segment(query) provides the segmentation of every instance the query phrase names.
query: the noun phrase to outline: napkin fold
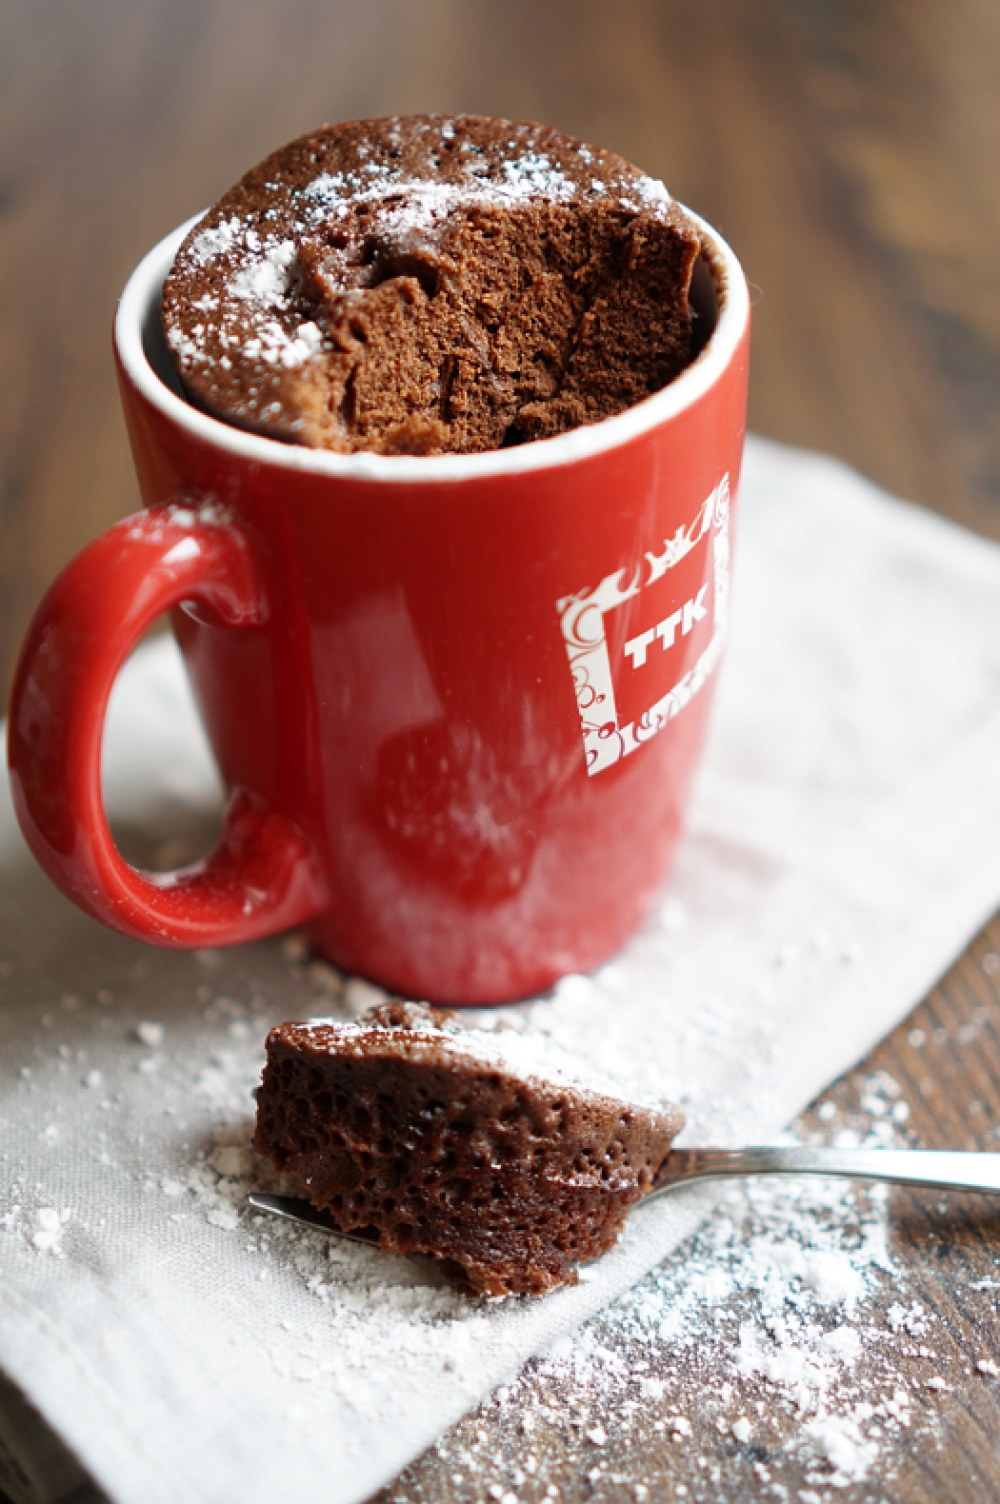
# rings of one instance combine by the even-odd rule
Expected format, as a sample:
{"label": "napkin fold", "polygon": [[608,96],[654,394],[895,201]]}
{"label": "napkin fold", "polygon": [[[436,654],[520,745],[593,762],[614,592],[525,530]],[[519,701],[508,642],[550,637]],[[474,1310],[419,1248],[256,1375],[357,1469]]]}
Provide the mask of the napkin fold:
{"label": "napkin fold", "polygon": [[[711,1204],[711,1190],[692,1188],[633,1212],[625,1236],[578,1287],[541,1299],[482,1306],[445,1288],[430,1266],[279,1227],[247,1213],[244,1197],[262,1173],[246,1147],[263,1037],[272,1020],[360,1011],[372,990],[308,960],[293,938],[197,955],[152,950],[101,929],[54,891],[25,852],[4,790],[0,815],[0,1482],[26,1499],[52,1504],[67,1490],[65,1452],[51,1453],[19,1407],[21,1394],[116,1504],[355,1503],[386,1481],[495,1384],[628,1288],[690,1233]],[[688,1115],[687,1143],[769,1140],[825,1085],[853,1063],[917,1002],[1000,902],[1000,548],[884,494],[836,462],[755,439],[748,444],[737,545],[732,633],[708,749],[673,875],[655,915],[621,954],[593,978],[567,977],[547,998],[490,1016],[500,1026],[549,1032],[631,1092],[679,1100]],[[188,841],[207,840],[218,783],[172,643],[160,639],[134,655],[116,690],[105,750],[105,793],[123,843],[137,859],[177,860]]]}

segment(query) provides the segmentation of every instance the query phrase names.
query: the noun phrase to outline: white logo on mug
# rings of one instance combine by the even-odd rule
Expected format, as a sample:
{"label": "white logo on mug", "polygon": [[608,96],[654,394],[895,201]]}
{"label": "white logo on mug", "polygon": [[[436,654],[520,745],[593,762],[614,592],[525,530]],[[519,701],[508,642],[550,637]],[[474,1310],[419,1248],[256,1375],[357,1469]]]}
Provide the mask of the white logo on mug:
{"label": "white logo on mug", "polygon": [[[727,473],[707,498],[688,527],[680,527],[660,552],[648,551],[632,571],[628,585],[622,581],[631,572],[623,567],[606,576],[598,585],[559,599],[556,604],[579,709],[587,771],[592,776],[630,754],[660,731],[700,691],[720,660],[728,617],[730,488]],[[652,608],[644,623],[613,653],[616,635],[614,613],[628,601]],[[682,578],[697,565],[703,582]],[[691,559],[698,546],[707,539],[703,560]],[[678,601],[676,584],[682,581],[689,593]],[[666,674],[669,687],[661,687]]]}

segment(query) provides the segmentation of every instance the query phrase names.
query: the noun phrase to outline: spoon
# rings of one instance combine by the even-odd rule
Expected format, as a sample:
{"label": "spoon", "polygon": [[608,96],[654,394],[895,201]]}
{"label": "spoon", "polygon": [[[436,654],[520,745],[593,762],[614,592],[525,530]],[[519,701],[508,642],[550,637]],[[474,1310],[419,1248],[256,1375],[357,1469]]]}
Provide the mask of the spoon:
{"label": "spoon", "polygon": [[[750,1147],[742,1149],[681,1149],[671,1151],[660,1170],[656,1184],[637,1205],[643,1205],[683,1184],[712,1179],[774,1175],[849,1178],[942,1189],[1000,1194],[1000,1152],[861,1149],[795,1146],[791,1147]],[[379,1242],[375,1228],[343,1233],[330,1216],[303,1199],[251,1192],[247,1200],[254,1209],[370,1246]]]}

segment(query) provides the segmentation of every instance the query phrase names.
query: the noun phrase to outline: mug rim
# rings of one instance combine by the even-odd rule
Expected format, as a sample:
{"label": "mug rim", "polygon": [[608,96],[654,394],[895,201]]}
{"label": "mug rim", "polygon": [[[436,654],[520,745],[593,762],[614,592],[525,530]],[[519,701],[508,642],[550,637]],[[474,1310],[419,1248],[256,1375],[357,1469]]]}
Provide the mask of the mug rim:
{"label": "mug rim", "polygon": [[715,327],[698,356],[669,384],[618,415],[555,436],[504,449],[434,456],[384,455],[363,451],[346,454],[284,442],[231,425],[200,410],[171,390],[153,368],[145,349],[143,330],[182,241],[205,214],[198,213],[163,237],[140,261],[125,285],[114,318],[114,343],[124,373],[141,396],[170,421],[204,443],[255,464],[335,479],[404,483],[463,481],[475,478],[505,476],[569,465],[621,447],[688,410],[721,379],[731,362],[747,327],[750,305],[746,278],[734,253],[722,237],[699,216],[684,209],[700,232],[703,253],[715,282],[718,308]]}

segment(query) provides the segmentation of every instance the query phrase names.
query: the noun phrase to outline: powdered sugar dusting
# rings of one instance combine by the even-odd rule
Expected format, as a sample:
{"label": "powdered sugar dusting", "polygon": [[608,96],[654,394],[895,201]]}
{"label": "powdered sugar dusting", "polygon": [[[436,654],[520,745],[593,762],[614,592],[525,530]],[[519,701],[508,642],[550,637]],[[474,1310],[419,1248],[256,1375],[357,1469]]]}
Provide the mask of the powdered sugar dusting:
{"label": "powdered sugar dusting", "polygon": [[227,220],[223,220],[213,227],[209,227],[195,234],[190,243],[189,253],[196,262],[203,264],[229,251],[237,241],[242,231],[242,226],[240,220],[234,217]]}
{"label": "powdered sugar dusting", "polygon": [[553,200],[561,200],[572,198],[578,190],[575,182],[557,168],[545,153],[529,151],[503,164],[504,180],[503,189],[519,197],[540,197]]}
{"label": "powdered sugar dusting", "polygon": [[430,1045],[459,1061],[491,1068],[500,1067],[525,1079],[549,1086],[563,1086],[622,1099],[621,1085],[591,1062],[567,1050],[550,1034],[522,1031],[512,1027],[490,1029],[482,1028],[464,1029],[459,1022],[445,1030],[429,1024],[417,1024],[404,1035],[394,1029],[383,1029],[364,1023],[342,1023],[331,1016],[311,1018],[308,1027],[333,1031],[337,1045],[356,1043],[360,1047],[383,1031],[390,1039],[404,1041],[411,1036],[416,1043]]}
{"label": "powdered sugar dusting", "polygon": [[260,246],[260,259],[247,262],[230,281],[229,288],[232,296],[245,301],[253,301],[270,308],[286,307],[290,268],[296,256],[296,246],[291,240],[281,240]]}
{"label": "powdered sugar dusting", "polygon": [[[293,370],[322,351],[322,336],[313,344],[293,327],[297,289],[303,276],[297,249],[302,237],[326,237],[339,225],[348,226],[364,215],[364,239],[411,251],[418,240],[432,247],[451,218],[459,212],[543,201],[559,205],[602,198],[633,213],[664,214],[673,202],[664,185],[605,154],[580,146],[574,155],[587,171],[570,172],[538,143],[535,128],[519,128],[507,146],[485,151],[468,137],[457,141],[454,121],[427,122],[428,173],[416,175],[393,160],[377,160],[362,142],[356,145],[353,164],[331,171],[318,165],[314,177],[292,190],[281,180],[266,185],[272,206],[255,213],[252,223],[232,214],[193,233],[177,260],[220,270],[220,288],[198,298],[193,306],[205,314],[205,322],[184,327],[168,319],[167,340],[184,374],[211,367],[230,373],[236,359]],[[447,173],[434,174],[435,153],[454,145]],[[247,339],[246,319],[257,310],[263,318]],[[399,126],[389,126],[388,139],[399,139]]]}
{"label": "powdered sugar dusting", "polygon": [[28,1223],[28,1234],[31,1245],[38,1252],[50,1254],[57,1257],[62,1256],[62,1237],[63,1231],[72,1214],[70,1209],[59,1210],[54,1207],[43,1206],[37,1209]]}
{"label": "powdered sugar dusting", "polygon": [[645,176],[641,176],[636,186],[640,200],[647,205],[665,205],[672,202],[671,196],[662,181]]}

